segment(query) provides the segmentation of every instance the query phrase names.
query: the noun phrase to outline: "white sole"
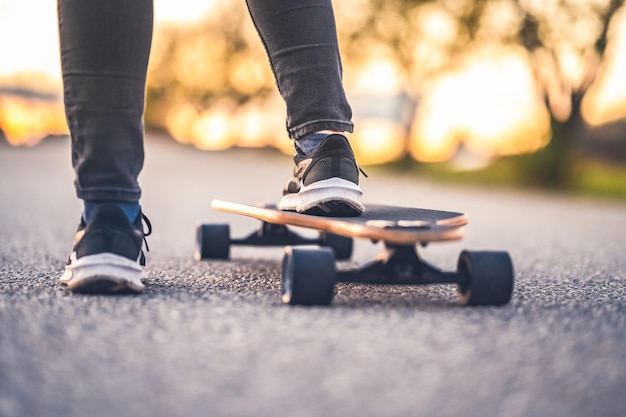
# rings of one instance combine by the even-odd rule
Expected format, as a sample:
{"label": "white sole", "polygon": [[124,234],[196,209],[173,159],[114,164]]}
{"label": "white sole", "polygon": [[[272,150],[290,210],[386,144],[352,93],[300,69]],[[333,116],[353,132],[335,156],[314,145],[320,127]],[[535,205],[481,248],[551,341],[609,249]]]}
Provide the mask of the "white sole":
{"label": "white sole", "polygon": [[331,206],[343,205],[348,206],[358,214],[363,213],[365,209],[364,205],[359,201],[362,195],[362,191],[358,185],[346,180],[339,178],[333,178],[312,183],[310,186],[303,186],[297,194],[284,195],[278,206],[282,210],[305,212],[317,208],[324,212],[332,214],[332,210]]}
{"label": "white sole", "polygon": [[74,259],[76,255],[72,254],[71,264],[67,266],[64,273],[58,281],[67,285],[69,289],[75,292],[96,293],[123,293],[127,292],[136,293],[143,291],[144,287],[142,282],[146,277],[145,271],[139,263],[111,253],[103,253],[95,255],[85,256],[79,259]]}

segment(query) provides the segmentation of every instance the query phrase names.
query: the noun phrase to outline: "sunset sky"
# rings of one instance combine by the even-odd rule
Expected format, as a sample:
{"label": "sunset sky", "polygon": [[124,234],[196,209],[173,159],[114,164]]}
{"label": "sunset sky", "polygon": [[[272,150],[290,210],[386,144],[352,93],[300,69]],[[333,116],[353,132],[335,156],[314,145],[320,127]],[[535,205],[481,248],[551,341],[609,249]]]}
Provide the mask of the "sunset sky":
{"label": "sunset sky", "polygon": [[[0,0],[0,67],[0,76],[22,71],[42,71],[54,77],[60,77],[58,50],[58,39],[55,0]],[[188,21],[197,19],[210,10],[215,0],[154,0],[155,8],[155,23]]]}

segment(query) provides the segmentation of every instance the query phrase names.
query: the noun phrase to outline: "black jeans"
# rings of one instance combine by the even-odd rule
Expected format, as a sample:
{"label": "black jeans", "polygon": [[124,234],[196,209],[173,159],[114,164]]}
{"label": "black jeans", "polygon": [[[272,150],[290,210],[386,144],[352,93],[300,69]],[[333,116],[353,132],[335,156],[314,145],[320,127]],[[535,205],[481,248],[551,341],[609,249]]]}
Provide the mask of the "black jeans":
{"label": "black jeans", "polygon": [[[66,113],[72,142],[72,163],[76,173],[75,185],[78,198],[95,201],[104,200],[134,203],[140,198],[141,191],[137,181],[144,160],[142,119],[144,108],[146,74],[152,37],[153,17],[153,0],[58,0],[58,9],[62,67]],[[351,111],[342,86],[342,70],[331,0],[247,0],[248,9],[266,49],[279,90],[287,106],[287,129],[291,138],[321,130],[352,131]]]}

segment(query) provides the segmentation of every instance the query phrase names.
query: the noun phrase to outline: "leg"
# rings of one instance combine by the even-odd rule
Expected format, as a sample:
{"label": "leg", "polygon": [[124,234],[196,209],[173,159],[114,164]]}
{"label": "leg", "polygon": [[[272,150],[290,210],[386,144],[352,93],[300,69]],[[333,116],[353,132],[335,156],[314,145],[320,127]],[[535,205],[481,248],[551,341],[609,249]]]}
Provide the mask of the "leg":
{"label": "leg", "polygon": [[342,67],[331,0],[247,0],[249,11],[266,49],[279,90],[287,106],[287,129],[291,138],[296,139],[295,174],[285,188],[280,205],[283,209],[315,214],[336,215],[358,215],[365,209],[359,201],[361,193],[358,183],[359,171],[351,149],[345,137],[328,133],[352,132],[351,109],[347,101],[342,83]]}
{"label": "leg", "polygon": [[79,198],[91,201],[137,202],[141,194],[137,179],[144,159],[142,117],[144,106],[145,80],[152,33],[152,0],[110,0],[104,1],[58,0],[59,27],[66,113],[72,141],[72,162],[76,173],[75,182],[76,191]]}
{"label": "leg", "polygon": [[266,48],[279,90],[287,105],[287,127],[290,137],[298,138],[308,133],[324,130],[352,132],[351,109],[346,99],[342,84],[342,67],[331,0],[247,0],[249,11]]}
{"label": "leg", "polygon": [[137,179],[143,164],[143,122],[145,80],[152,33],[152,0],[116,0],[98,1],[76,0],[58,0],[59,28],[66,114],[72,142],[72,162],[75,172],[75,185],[77,196],[85,201],[85,211],[80,223],[74,248],[61,281],[74,290],[88,292],[115,292],[138,291],[142,289],[143,263],[142,245],[144,236],[138,202],[141,193]]}

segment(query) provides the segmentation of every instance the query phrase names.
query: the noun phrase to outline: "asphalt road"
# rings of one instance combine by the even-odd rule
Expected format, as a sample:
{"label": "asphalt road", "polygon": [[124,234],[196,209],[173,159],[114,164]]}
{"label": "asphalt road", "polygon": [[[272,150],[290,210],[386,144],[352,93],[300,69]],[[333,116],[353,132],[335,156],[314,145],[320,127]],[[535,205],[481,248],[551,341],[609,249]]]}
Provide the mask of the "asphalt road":
{"label": "asphalt road", "polygon": [[[232,234],[242,236],[257,225],[249,219],[210,211],[211,198],[250,202],[276,199],[291,171],[291,158],[271,151],[235,150],[220,153],[202,152],[154,137],[147,142],[147,162],[141,178],[144,210],[155,225],[150,243],[147,290],[141,296],[76,296],[57,284],[81,210],[73,193],[68,140],[49,140],[36,147],[15,149],[0,143],[0,416],[389,416],[625,416],[626,395],[626,202],[604,202],[546,194],[478,188],[458,188],[370,169],[363,185],[367,201],[464,211],[470,219],[464,242],[430,245],[422,254],[440,267],[454,268],[461,248],[509,250],[516,267],[514,299],[504,307],[469,308],[457,305],[455,287],[369,287],[340,284],[332,308],[287,307],[279,301],[281,249],[234,248],[231,261],[196,262],[193,258],[194,226],[199,219],[231,223]],[[353,263],[371,260],[380,248],[368,242],[358,242]]]}

